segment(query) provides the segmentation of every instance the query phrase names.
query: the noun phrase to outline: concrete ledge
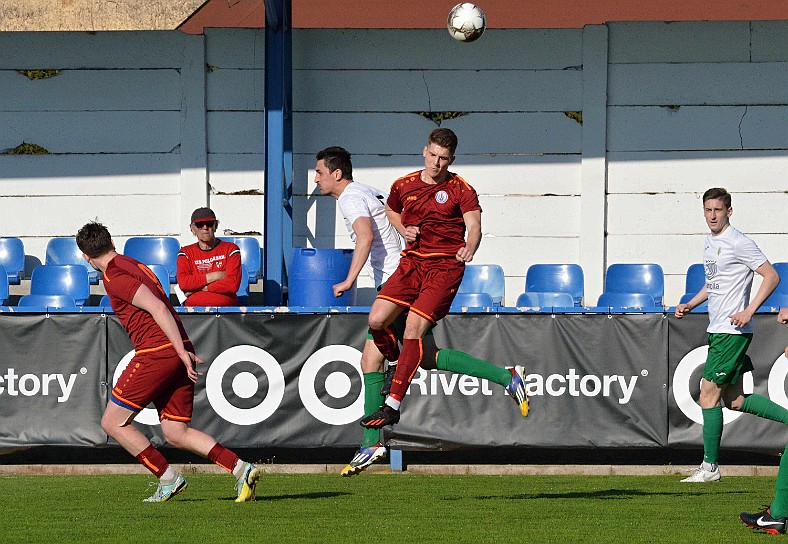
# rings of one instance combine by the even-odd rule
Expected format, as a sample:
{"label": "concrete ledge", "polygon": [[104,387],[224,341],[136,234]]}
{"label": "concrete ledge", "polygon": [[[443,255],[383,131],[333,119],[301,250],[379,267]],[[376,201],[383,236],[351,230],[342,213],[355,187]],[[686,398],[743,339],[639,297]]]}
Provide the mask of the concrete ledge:
{"label": "concrete ledge", "polygon": [[[515,475],[526,476],[549,475],[628,476],[684,475],[695,466],[655,465],[408,465],[406,471],[399,473],[393,473],[386,463],[370,467],[366,472],[372,474],[403,474],[468,475]],[[31,464],[27,465],[0,465],[0,476],[43,475],[88,475],[151,474],[139,464],[94,464],[78,465]],[[338,474],[344,465],[324,464],[261,464],[262,471],[267,474]],[[724,465],[720,467],[724,477],[750,476],[776,477],[779,466],[739,465]],[[213,464],[174,464],[175,468],[185,474],[227,474],[224,470]]]}

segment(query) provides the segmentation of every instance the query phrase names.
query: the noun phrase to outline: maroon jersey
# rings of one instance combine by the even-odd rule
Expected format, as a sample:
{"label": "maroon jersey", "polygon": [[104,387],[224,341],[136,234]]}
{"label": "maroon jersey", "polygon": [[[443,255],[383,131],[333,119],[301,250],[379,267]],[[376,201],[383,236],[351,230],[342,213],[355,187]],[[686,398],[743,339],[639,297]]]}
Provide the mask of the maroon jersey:
{"label": "maroon jersey", "polygon": [[449,172],[446,180],[438,184],[427,184],[421,180],[421,171],[417,171],[398,179],[393,183],[387,203],[392,210],[401,214],[402,226],[419,226],[420,234],[416,241],[408,244],[402,255],[412,254],[421,257],[440,257],[455,256],[457,251],[465,245],[465,223],[462,214],[481,209],[476,192],[466,181],[456,174]]}
{"label": "maroon jersey", "polygon": [[[241,261],[240,250],[236,244],[222,240],[211,250],[202,250],[197,243],[182,247],[177,257],[177,276],[178,284],[182,291],[192,293],[184,302],[184,306],[232,306],[237,305],[237,293],[241,279]],[[213,282],[207,283],[206,274],[222,270],[226,273],[226,277]],[[207,285],[207,291],[202,290]]]}
{"label": "maroon jersey", "polygon": [[176,321],[182,338],[185,343],[189,340],[181,321],[171,305],[156,276],[148,267],[132,258],[122,255],[117,255],[109,263],[104,273],[104,286],[109,297],[111,306],[130,338],[137,354],[160,349],[171,345],[170,340],[148,312],[133,305],[132,300],[140,285],[144,285],[158,298],[164,302]]}

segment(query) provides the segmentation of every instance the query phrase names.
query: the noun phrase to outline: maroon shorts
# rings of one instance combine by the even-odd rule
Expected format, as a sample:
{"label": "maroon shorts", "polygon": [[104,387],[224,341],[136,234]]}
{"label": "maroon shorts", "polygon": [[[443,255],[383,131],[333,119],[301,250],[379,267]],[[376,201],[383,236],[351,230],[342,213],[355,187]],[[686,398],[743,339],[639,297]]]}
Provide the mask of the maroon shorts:
{"label": "maroon shorts", "polygon": [[170,344],[165,347],[137,354],[133,357],[124,371],[120,375],[111,395],[111,401],[127,409],[138,412],[152,402],[155,406],[161,419],[187,422],[191,421],[194,395],[194,383],[189,379],[185,366]]}
{"label": "maroon shorts", "polygon": [[447,315],[463,277],[465,265],[454,257],[436,258],[422,258],[410,255],[402,258],[396,271],[385,283],[377,297],[403,306],[434,323]]}

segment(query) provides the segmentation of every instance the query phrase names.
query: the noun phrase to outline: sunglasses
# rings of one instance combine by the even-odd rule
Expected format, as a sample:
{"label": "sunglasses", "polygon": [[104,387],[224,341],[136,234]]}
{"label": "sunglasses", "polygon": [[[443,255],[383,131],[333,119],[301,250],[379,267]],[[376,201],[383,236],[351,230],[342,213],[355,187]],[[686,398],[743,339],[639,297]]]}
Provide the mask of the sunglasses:
{"label": "sunglasses", "polygon": [[210,228],[215,228],[216,222],[214,221],[201,221],[193,223],[195,224],[194,225],[197,229],[205,227]]}

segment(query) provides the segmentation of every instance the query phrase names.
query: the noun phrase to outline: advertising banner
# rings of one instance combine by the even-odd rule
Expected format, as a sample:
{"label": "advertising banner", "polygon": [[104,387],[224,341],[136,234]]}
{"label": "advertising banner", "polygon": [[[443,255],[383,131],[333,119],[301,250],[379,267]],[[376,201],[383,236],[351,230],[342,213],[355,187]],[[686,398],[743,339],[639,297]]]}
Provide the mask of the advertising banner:
{"label": "advertising banner", "polygon": [[0,449],[37,445],[97,445],[106,443],[106,436],[99,425],[106,401],[105,387],[101,384],[106,383],[106,317],[99,314],[84,315],[78,314],[9,314],[0,314],[0,428]]}
{"label": "advertising banner", "polygon": [[[668,407],[669,425],[669,445],[674,446],[702,446],[702,411],[698,403],[701,377],[707,354],[707,336],[708,316],[704,314],[690,315],[680,320],[669,317],[669,343],[671,383]],[[785,383],[788,372],[788,361],[783,354],[788,340],[788,327],[777,322],[775,314],[755,314],[755,334],[747,352],[753,363],[754,371],[743,376],[744,392],[764,395],[783,407],[788,408]],[[788,440],[788,426],[752,415],[723,408],[724,424],[721,447],[735,449],[779,453],[783,451]]]}
{"label": "advertising banner", "polygon": [[525,365],[532,412],[526,419],[521,416],[515,403],[499,384],[443,372],[418,370],[403,404],[401,422],[390,431],[391,447],[443,449],[471,446],[608,447],[657,447],[667,443],[666,401],[667,389],[667,327],[662,314],[638,315],[503,315],[496,317],[469,314],[448,316],[435,330],[437,345],[463,351],[501,366]]}

